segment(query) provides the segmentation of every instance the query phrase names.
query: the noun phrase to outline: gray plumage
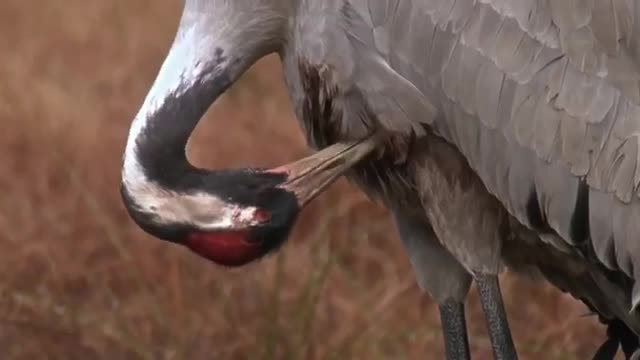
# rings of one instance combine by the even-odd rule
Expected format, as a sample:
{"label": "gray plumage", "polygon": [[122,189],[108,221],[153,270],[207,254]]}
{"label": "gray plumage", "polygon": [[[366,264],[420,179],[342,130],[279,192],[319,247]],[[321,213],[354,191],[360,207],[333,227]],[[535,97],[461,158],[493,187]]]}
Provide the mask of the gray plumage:
{"label": "gray plumage", "polygon": [[[506,1],[441,0],[437,1],[355,0],[329,2],[320,13],[298,13],[302,28],[295,32],[295,54],[283,52],[285,74],[310,143],[318,148],[341,139],[361,136],[369,128],[383,129],[392,133],[405,132],[427,139],[418,125],[426,125],[460,152],[486,188],[521,225],[538,233],[539,240],[584,261],[583,270],[596,272],[599,279],[608,270],[621,272],[635,285],[640,258],[638,189],[640,178],[637,131],[640,127],[640,58],[638,54],[640,6],[630,1],[554,1],[534,0]],[[467,230],[463,223],[477,210],[486,211],[481,205],[471,206],[456,189],[449,189],[461,203],[455,204],[442,193],[450,183],[434,184],[434,176],[420,171],[421,155],[412,156],[405,167],[419,197],[439,197],[446,207],[423,201],[424,207],[440,241],[468,271],[496,273],[504,236],[498,236],[499,222],[486,227],[486,236],[473,236],[478,224],[493,221],[480,219]],[[306,91],[297,86],[299,73],[288,61],[303,58],[305,62],[333,70],[325,81],[337,89],[334,104],[339,123],[328,140],[309,130],[309,118],[301,108]],[[625,288],[626,280],[621,280],[617,310],[599,309],[605,313],[614,312],[638,332],[637,315],[628,313],[640,300],[639,287]],[[360,178],[372,178],[363,171],[354,179],[371,192],[386,195],[388,202],[407,190],[384,181],[374,184]],[[305,38],[304,26],[315,27],[314,37],[326,31],[324,42]],[[342,22],[324,28],[315,18],[336,19],[342,16]],[[430,108],[417,100],[422,96],[434,103],[438,115],[432,116]],[[375,167],[392,179],[398,168]],[[605,267],[590,269],[586,264],[593,261]],[[601,279],[589,286],[611,286]],[[322,43],[323,52],[308,44]],[[363,117],[361,107],[371,108]]]}
{"label": "gray plumage", "polygon": [[[433,295],[446,312],[459,312],[471,280],[497,276],[505,264],[518,271],[538,271],[554,284],[584,301],[606,320],[618,319],[639,334],[639,318],[634,309],[640,301],[640,241],[640,199],[640,4],[630,0],[196,0],[187,0],[176,42],[133,125],[126,150],[123,179],[130,202],[147,213],[139,216],[150,230],[159,219],[170,225],[174,219],[193,224],[194,212],[179,205],[176,197],[186,197],[176,185],[182,179],[170,177],[162,184],[148,176],[153,169],[162,174],[163,160],[171,159],[173,151],[149,151],[166,137],[174,147],[184,143],[207,105],[257,59],[272,51],[280,53],[287,87],[306,139],[313,148],[321,149],[338,142],[363,139],[374,133],[383,139],[377,153],[348,172],[348,177],[374,198],[381,199],[393,214],[421,287]],[[205,219],[218,227],[233,223],[235,207],[222,201],[221,218]],[[182,127],[168,124],[171,115],[182,115],[188,113]],[[199,208],[213,199],[207,194],[190,199]],[[495,320],[496,334],[507,324]],[[505,349],[504,357],[515,357],[514,349]],[[509,336],[494,342],[508,346]]]}
{"label": "gray plumage", "polygon": [[[532,0],[512,1],[435,0],[427,1],[360,0],[340,3],[343,21],[325,29],[331,36],[323,46],[326,52],[307,52],[306,31],[296,32],[300,44],[305,44],[293,58],[333,69],[334,87],[358,93],[338,99],[343,121],[338,132],[345,137],[360,137],[367,127],[380,127],[391,132],[413,130],[418,136],[424,133],[417,124],[432,124],[437,134],[453,144],[466,158],[491,193],[524,225],[534,227],[527,213],[528,198],[535,191],[542,216],[556,233],[571,246],[586,241],[571,232],[581,180],[588,184],[588,235],[600,262],[633,278],[633,266],[639,256],[635,216],[640,175],[636,128],[640,127],[638,49],[637,25],[633,20],[640,11],[640,6],[626,1],[599,2],[579,1],[556,2]],[[297,69],[285,63],[290,88],[303,97],[304,91],[296,86]],[[354,96],[371,107],[374,119],[362,117],[362,104],[351,105]],[[434,101],[440,115],[432,119],[420,96]],[[304,24],[319,27],[311,13],[308,19],[298,19]],[[340,38],[339,52],[331,42],[332,38]],[[345,32],[346,38],[335,35],[336,27]],[[323,17],[335,19],[339,15],[332,13]],[[616,44],[607,44],[606,39],[615,39]],[[324,11],[336,11],[326,4]]]}

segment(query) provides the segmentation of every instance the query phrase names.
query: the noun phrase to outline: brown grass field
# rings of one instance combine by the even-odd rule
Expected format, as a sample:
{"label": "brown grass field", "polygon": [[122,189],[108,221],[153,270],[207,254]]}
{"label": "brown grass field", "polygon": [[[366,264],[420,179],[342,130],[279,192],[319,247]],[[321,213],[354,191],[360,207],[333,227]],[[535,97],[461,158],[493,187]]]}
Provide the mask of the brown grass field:
{"label": "brown grass field", "polygon": [[[420,293],[398,239],[383,209],[365,198],[342,179],[303,213],[291,240],[278,255],[242,269],[231,270],[218,267],[180,247],[152,239],[136,227],[124,212],[118,191],[121,157],[130,121],[138,110],[172,40],[182,4],[176,0],[1,0],[0,9],[0,111],[0,227],[0,359],[441,359],[443,354],[438,312],[432,301]],[[189,147],[190,158],[199,165],[213,167],[274,166],[308,154],[282,84],[278,58],[263,59],[212,107]],[[604,338],[604,330],[593,317],[583,317],[586,307],[540,282],[504,275],[503,290],[517,346],[522,359],[587,359]],[[491,348],[474,289],[468,299],[468,319],[474,359],[491,359]]]}

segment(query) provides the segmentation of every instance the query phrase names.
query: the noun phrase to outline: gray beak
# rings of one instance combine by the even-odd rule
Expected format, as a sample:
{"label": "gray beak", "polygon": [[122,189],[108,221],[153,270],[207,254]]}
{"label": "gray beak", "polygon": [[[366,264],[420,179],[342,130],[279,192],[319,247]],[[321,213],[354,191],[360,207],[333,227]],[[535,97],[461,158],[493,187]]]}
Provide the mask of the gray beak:
{"label": "gray beak", "polygon": [[338,143],[328,147],[312,155],[292,163],[272,169],[268,170],[268,172],[287,174],[287,180],[280,187],[295,194],[301,207],[305,206],[327,187],[348,170],[361,161],[374,151],[377,147],[378,141],[376,137],[370,137],[363,140],[350,142]]}

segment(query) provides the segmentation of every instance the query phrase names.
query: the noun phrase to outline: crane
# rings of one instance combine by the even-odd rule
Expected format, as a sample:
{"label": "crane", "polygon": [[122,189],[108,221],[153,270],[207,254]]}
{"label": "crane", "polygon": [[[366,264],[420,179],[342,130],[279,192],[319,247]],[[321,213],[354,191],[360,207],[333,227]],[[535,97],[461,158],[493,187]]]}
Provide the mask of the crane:
{"label": "crane", "polygon": [[[634,115],[640,101],[638,86],[638,5],[622,0],[609,2],[528,0],[325,0],[186,0],[176,37],[154,83],[131,126],[124,155],[121,191],[130,215],[142,229],[159,238],[184,245],[201,255],[226,266],[239,266],[262,257],[282,245],[300,209],[343,173],[370,195],[383,201],[392,213],[420,285],[439,302],[448,359],[469,359],[463,302],[472,279],[477,283],[496,358],[516,358],[497,278],[502,264],[534,266],[550,280],[629,332],[638,333],[636,307],[640,299],[635,283],[634,215],[638,207],[635,132],[640,122]],[[183,151],[189,136],[208,107],[256,60],[274,51],[280,55],[289,94],[310,147],[322,150],[297,162],[272,169],[209,170],[192,167]],[[536,256],[521,256],[526,248],[539,251]],[[575,265],[571,274],[559,262]]]}

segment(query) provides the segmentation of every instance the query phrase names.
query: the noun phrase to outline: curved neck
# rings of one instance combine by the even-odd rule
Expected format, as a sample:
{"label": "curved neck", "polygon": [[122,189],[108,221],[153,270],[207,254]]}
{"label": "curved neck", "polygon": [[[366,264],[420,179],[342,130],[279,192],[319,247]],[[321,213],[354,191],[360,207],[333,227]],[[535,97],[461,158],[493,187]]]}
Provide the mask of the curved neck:
{"label": "curved neck", "polygon": [[213,65],[207,72],[213,75],[205,77],[190,84],[184,82],[177,88],[162,98],[162,103],[151,113],[145,113],[137,116],[132,127],[128,141],[123,174],[123,179],[129,179],[128,173],[134,167],[140,168],[146,179],[151,179],[167,188],[177,188],[180,182],[178,180],[188,170],[193,169],[186,156],[186,146],[189,138],[200,120],[210,105],[230,84],[230,75]]}
{"label": "curved neck", "polygon": [[254,4],[255,0],[221,1],[217,0],[201,1],[187,1],[174,42],[141,108],[131,126],[124,156],[122,182],[134,199],[146,196],[166,196],[167,191],[180,191],[186,175],[193,169],[185,155],[186,144],[197,123],[217,97],[225,91],[243,72],[259,58],[278,49],[284,41],[285,17],[264,6],[252,11],[242,7],[243,1]]}

